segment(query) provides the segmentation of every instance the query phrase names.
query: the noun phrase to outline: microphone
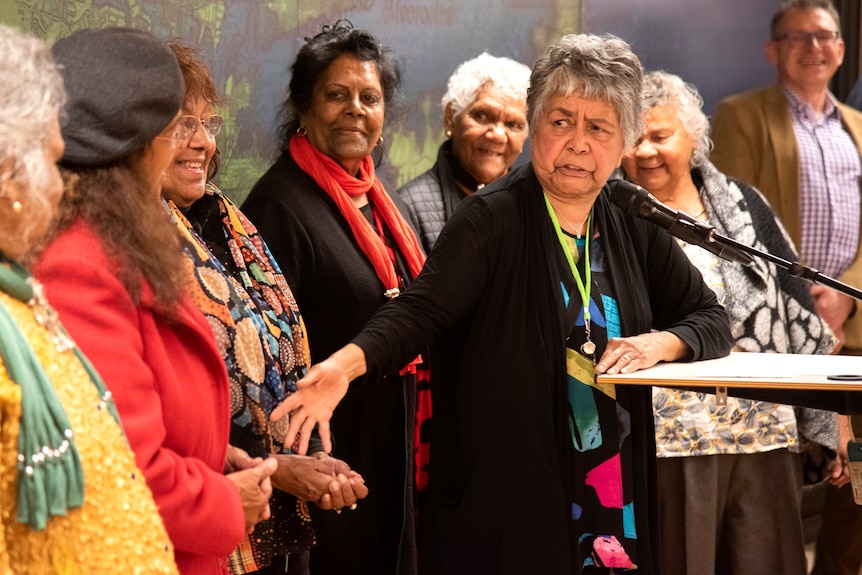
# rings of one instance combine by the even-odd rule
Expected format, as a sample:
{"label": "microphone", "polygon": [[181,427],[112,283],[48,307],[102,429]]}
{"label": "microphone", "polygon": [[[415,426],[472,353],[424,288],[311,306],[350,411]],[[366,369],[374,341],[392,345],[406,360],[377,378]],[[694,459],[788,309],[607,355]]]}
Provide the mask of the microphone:
{"label": "microphone", "polygon": [[650,221],[660,226],[676,237],[691,244],[696,245],[726,260],[739,263],[745,266],[750,266],[753,260],[748,253],[728,243],[729,239],[717,233],[713,227],[684,212],[673,209],[658,200],[644,188],[626,180],[614,179],[608,181],[611,202],[623,210],[626,214]]}

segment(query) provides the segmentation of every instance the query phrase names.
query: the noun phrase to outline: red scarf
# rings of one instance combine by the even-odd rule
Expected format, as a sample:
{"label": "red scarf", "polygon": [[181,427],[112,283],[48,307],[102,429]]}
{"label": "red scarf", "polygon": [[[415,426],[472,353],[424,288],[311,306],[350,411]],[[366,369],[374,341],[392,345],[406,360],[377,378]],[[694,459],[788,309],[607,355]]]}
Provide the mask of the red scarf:
{"label": "red scarf", "polygon": [[386,290],[400,288],[394,264],[382,239],[350,198],[366,194],[369,201],[390,231],[414,278],[419,274],[425,258],[413,231],[400,213],[376,176],[373,162],[370,156],[366,156],[360,163],[358,179],[347,173],[340,164],[311,145],[305,137],[297,135],[289,140],[289,152],[300,168],[312,177],[334,202],[345,219],[361,249],[373,266],[378,277]]}

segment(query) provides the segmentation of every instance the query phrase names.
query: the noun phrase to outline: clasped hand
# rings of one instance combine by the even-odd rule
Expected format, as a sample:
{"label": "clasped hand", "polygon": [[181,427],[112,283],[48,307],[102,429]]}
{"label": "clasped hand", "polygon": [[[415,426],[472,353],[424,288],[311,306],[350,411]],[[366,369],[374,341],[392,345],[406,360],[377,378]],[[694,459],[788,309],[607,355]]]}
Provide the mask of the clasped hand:
{"label": "clasped hand", "polygon": [[355,506],[358,500],[366,497],[369,492],[362,476],[348,466],[345,462],[330,456],[321,451],[312,456],[294,455],[277,455],[273,456],[278,462],[278,469],[272,477],[274,486],[301,499],[315,502],[318,507],[325,510],[338,510]]}
{"label": "clasped hand", "polygon": [[269,503],[273,488],[270,477],[277,469],[277,461],[270,459],[252,458],[243,450],[229,445],[226,459],[225,468],[226,477],[234,482],[239,492],[242,502],[247,533],[252,533],[256,524],[260,521],[268,519],[271,515]]}

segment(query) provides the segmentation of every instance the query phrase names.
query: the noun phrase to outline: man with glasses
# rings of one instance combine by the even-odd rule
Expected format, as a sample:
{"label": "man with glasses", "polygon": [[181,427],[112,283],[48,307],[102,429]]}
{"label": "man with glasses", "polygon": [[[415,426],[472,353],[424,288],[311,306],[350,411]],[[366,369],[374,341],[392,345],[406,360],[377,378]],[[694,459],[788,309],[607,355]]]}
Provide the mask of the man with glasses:
{"label": "man with glasses", "polygon": [[[859,150],[862,145],[862,113],[840,103],[828,90],[829,82],[843,61],[845,46],[841,37],[838,13],[829,0],[788,0],[773,16],[770,39],[766,45],[766,59],[778,69],[778,83],[770,87],[729,97],[719,105],[712,122],[714,147],[711,159],[720,170],[759,188],[771,203],[794,240],[804,262],[826,275],[856,286],[862,286],[862,259],[859,248],[861,159]],[[812,291],[821,314],[842,342],[844,353],[862,354],[862,314],[856,314],[856,301],[824,286],[814,285]]]}
{"label": "man with glasses", "polygon": [[[860,247],[860,178],[862,174],[862,113],[839,102],[828,90],[829,82],[843,61],[845,46],[840,33],[840,17],[830,0],[787,0],[773,15],[766,51],[767,60],[778,70],[778,82],[769,87],[729,97],[720,103],[714,115],[712,136],[715,147],[710,159],[722,171],[759,188],[769,200],[795,242],[803,262],[823,274],[862,288],[862,251]],[[862,561],[862,507],[854,506],[850,486],[823,485],[825,496],[821,530],[817,544],[814,574],[858,575]],[[843,344],[842,353],[862,355],[862,312],[858,313],[856,301],[820,284],[810,288],[818,309]],[[835,485],[848,481],[845,452],[829,468]]]}

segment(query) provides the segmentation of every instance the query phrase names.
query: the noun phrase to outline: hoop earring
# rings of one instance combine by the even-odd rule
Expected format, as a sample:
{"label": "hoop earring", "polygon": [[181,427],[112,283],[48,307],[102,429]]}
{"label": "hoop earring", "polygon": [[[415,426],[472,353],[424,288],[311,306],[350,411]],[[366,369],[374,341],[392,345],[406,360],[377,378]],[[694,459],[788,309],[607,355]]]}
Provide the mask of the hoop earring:
{"label": "hoop earring", "polygon": [[304,137],[307,135],[307,131],[305,127],[301,126],[299,126],[296,131],[296,133],[300,136]]}
{"label": "hoop earring", "polygon": [[378,143],[377,141],[377,146],[383,146],[384,142],[384,139],[382,135],[379,138]]}

